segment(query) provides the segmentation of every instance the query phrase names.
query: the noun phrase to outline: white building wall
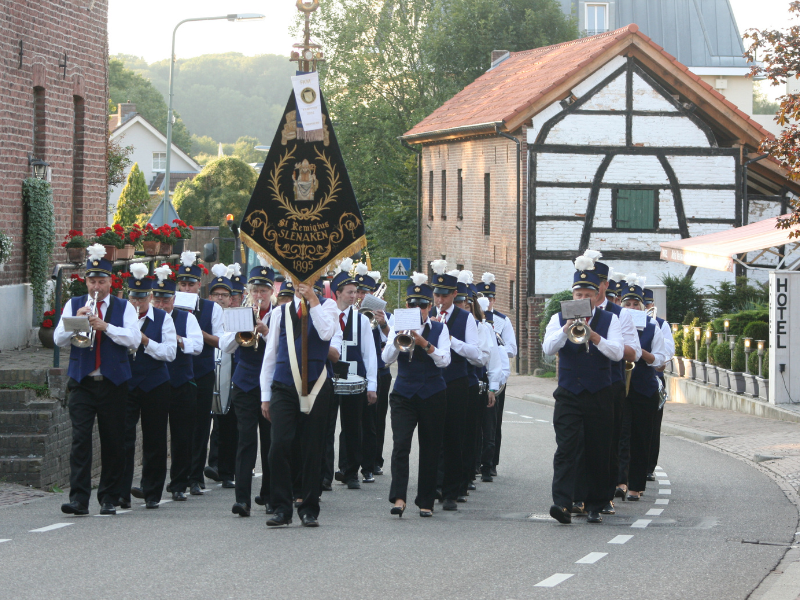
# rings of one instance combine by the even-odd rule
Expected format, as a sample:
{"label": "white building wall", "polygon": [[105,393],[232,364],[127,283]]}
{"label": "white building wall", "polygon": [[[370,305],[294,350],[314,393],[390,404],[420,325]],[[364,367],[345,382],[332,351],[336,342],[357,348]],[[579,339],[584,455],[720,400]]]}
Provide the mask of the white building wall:
{"label": "white building wall", "polygon": [[30,284],[10,285],[0,286],[0,306],[13,309],[13,313],[0,320],[0,350],[6,350],[27,347],[31,342],[31,336],[35,329],[31,329],[33,317],[33,298],[30,288]]}
{"label": "white building wall", "polygon": [[[735,219],[736,192],[732,189],[728,190],[713,190],[681,189],[681,195],[683,202],[685,216],[689,219],[695,218],[714,219]],[[731,228],[730,223],[724,228]]]}
{"label": "white building wall", "polygon": [[587,210],[590,188],[561,188],[543,187],[536,190],[536,212],[537,216],[543,215],[554,216],[572,216],[585,215]]}
{"label": "white building wall", "polygon": [[605,87],[599,91],[581,106],[581,110],[617,110],[622,112],[626,110],[626,74],[623,72],[613,80]]}
{"label": "white building wall", "polygon": [[577,247],[583,229],[584,221],[542,221],[537,223],[536,232],[536,246],[538,250],[569,250]]}
{"label": "white building wall", "polygon": [[677,108],[665,98],[656,90],[641,78],[638,74],[634,73],[632,77],[632,87],[633,97],[632,106],[634,111],[677,112]]}
{"label": "white building wall", "polygon": [[687,117],[651,116],[632,116],[632,144],[647,147],[708,147],[708,139],[705,133]]}
{"label": "white building wall", "polygon": [[668,160],[680,184],[706,184],[710,183],[734,185],[736,180],[735,170],[737,165],[733,156],[667,156]]}
{"label": "white building wall", "polygon": [[563,119],[552,128],[547,138],[547,144],[578,145],[582,146],[605,145],[624,145],[626,138],[626,121],[625,116],[572,114]]}
{"label": "white building wall", "polygon": [[603,159],[602,155],[569,154],[539,153],[537,157],[536,174],[536,180],[544,182],[562,182],[566,181],[586,183],[591,183]]}
{"label": "white building wall", "polygon": [[644,184],[649,185],[669,185],[669,180],[664,170],[656,156],[636,155],[617,155],[611,162],[603,178],[604,183]]}

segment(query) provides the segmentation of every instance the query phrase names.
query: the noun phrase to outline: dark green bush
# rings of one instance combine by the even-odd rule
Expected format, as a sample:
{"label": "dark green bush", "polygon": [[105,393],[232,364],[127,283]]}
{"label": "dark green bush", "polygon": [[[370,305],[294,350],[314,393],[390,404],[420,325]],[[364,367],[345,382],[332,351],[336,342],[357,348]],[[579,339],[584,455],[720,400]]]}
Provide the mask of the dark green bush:
{"label": "dark green bush", "polygon": [[677,332],[673,333],[673,338],[675,346],[675,356],[679,357],[683,357],[683,329],[679,325]]}
{"label": "dark green bush", "polygon": [[752,322],[757,321],[761,321],[768,322],[769,318],[767,309],[756,309],[752,310],[743,311],[733,314],[723,315],[713,320],[712,325],[714,332],[724,332],[724,320],[728,319],[730,322],[729,334],[737,335],[742,335],[747,325]]}
{"label": "dark green bush", "polygon": [[552,317],[553,314],[560,312],[560,302],[566,300],[572,300],[572,292],[569,290],[564,290],[553,295],[546,303],[542,317],[540,329],[540,341],[544,341],[546,327]]}
{"label": "dark green bush", "polygon": [[705,307],[705,302],[702,296],[701,290],[695,287],[693,280],[689,278],[667,274],[660,278],[667,289],[667,312],[672,322],[683,322],[687,313],[692,312],[692,319],[696,316],[703,318],[706,312]]}
{"label": "dark green bush", "polygon": [[736,343],[734,353],[733,362],[731,370],[739,372],[745,372],[745,359],[744,344],[743,335],[736,338]]}
{"label": "dark green bush", "polygon": [[766,341],[768,346],[769,327],[768,323],[760,321],[755,321],[748,324],[741,335],[737,340],[736,352],[734,358],[734,369],[744,371],[745,354],[744,349],[744,338],[748,337],[752,338],[751,348],[752,350],[749,362],[750,373],[757,373],[757,347],[756,340],[762,339]]}
{"label": "dark green bush", "polygon": [[708,298],[708,310],[715,316],[720,316],[727,313],[733,313],[744,310],[749,306],[756,305],[768,305],[768,285],[754,281],[755,285],[751,285],[747,277],[737,277],[735,282],[722,282],[718,287],[710,286],[711,292]]}
{"label": "dark green bush", "polygon": [[694,318],[689,324],[689,331],[682,341],[682,356],[687,358],[694,359],[695,357],[695,351],[694,328],[700,325],[700,318]]}
{"label": "dark green bush", "polygon": [[731,353],[727,341],[721,344],[718,344],[714,350],[714,360],[716,365],[725,369],[730,369],[731,361]]}
{"label": "dark green bush", "polygon": [[714,337],[710,346],[709,351],[710,358],[709,362],[713,365],[714,365],[718,364],[716,362],[715,353],[717,346],[717,342],[715,337]]}

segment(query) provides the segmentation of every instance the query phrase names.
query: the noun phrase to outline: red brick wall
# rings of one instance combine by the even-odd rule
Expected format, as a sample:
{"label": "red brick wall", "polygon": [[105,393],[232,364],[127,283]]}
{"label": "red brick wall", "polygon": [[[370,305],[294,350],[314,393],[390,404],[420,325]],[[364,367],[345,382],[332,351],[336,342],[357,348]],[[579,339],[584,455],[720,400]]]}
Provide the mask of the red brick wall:
{"label": "red brick wall", "polygon": [[[23,253],[23,211],[21,195],[21,182],[29,176],[28,155],[34,153],[34,88],[38,88],[44,99],[44,116],[36,120],[40,130],[36,132],[37,145],[44,147],[35,154],[50,164],[56,222],[56,260],[65,259],[59,243],[70,228],[92,230],[105,223],[107,187],[105,161],[107,135],[107,0],[16,0],[3,3],[0,9],[0,81],[0,133],[3,149],[0,153],[0,227],[14,238],[13,257],[0,276],[0,285],[16,284],[28,281]],[[84,132],[78,134],[82,142],[75,153],[75,104],[82,105]],[[82,205],[73,206],[73,195],[82,196]],[[73,170],[77,162],[79,179],[73,184]],[[59,66],[67,52],[66,74]],[[22,68],[19,67],[20,40],[23,44]]]}
{"label": "red brick wall", "polygon": [[[516,282],[516,143],[498,136],[482,136],[446,143],[425,145],[422,152],[422,253],[423,265],[427,272],[429,261],[445,256],[451,269],[459,265],[473,272],[477,282],[486,270],[495,274],[497,287],[496,309],[512,318],[520,341],[520,373],[529,372],[529,307],[527,297],[527,214],[526,207],[527,155],[525,132],[524,128],[514,133],[521,141],[521,246],[520,282]],[[484,235],[484,176],[487,172],[491,175],[491,212],[490,235]],[[520,318],[522,329],[516,321],[516,311],[510,295],[512,282],[520,286]],[[457,219],[458,169],[462,169],[463,185],[463,220]],[[441,171],[446,169],[447,201],[446,219],[442,219]],[[433,220],[429,219],[429,171],[433,171]]]}

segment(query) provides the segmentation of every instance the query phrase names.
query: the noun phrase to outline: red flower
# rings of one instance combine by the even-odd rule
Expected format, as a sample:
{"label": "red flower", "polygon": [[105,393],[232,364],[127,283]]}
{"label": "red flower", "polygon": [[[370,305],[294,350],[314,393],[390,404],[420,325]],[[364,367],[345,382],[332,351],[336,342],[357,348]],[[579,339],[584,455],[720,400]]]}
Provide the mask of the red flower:
{"label": "red flower", "polygon": [[199,266],[203,273],[207,275],[209,272],[205,265],[201,264],[197,266]]}
{"label": "red flower", "polygon": [[119,232],[123,232],[124,230],[123,226],[119,224],[114,224],[113,227],[114,231]]}
{"label": "red flower", "polygon": [[127,272],[122,272],[118,274],[120,275],[119,276],[123,278],[128,278],[132,276],[131,273]]}
{"label": "red flower", "polygon": [[66,247],[67,243],[67,241],[63,241],[65,242],[62,242],[61,246],[64,247]]}
{"label": "red flower", "polygon": [[188,226],[190,230],[193,230],[194,229],[193,226],[190,225]]}
{"label": "red flower", "polygon": [[42,327],[47,328],[51,328],[53,327],[53,323],[52,320],[48,319],[45,319],[42,323]]}
{"label": "red flower", "polygon": [[51,311],[46,311],[44,312],[44,316],[54,316],[55,314],[55,310],[49,310]]}
{"label": "red flower", "polygon": [[182,237],[180,231],[181,230],[175,229],[173,233],[177,238],[181,238]]}

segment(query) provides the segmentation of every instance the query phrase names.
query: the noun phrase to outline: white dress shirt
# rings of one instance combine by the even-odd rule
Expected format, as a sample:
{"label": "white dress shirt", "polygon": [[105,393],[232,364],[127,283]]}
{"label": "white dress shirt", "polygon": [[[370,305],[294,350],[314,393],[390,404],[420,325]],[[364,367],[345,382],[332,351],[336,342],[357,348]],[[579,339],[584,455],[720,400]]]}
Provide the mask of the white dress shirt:
{"label": "white dress shirt", "polygon": [[[624,344],[619,321],[616,315],[612,313],[608,313],[612,318],[606,338],[601,337],[600,342],[596,345],[599,351],[612,361],[616,362],[622,359],[624,350]],[[543,350],[546,355],[554,355],[566,344],[568,337],[560,323],[560,313],[556,313],[551,318],[547,326],[545,336],[543,343]],[[592,318],[597,309],[596,307],[592,312]],[[591,322],[591,318],[587,321]]]}
{"label": "white dress shirt", "polygon": [[[174,323],[170,315],[166,313],[162,326],[162,341],[160,342],[150,339],[144,350],[145,353],[155,359],[166,362],[173,362],[176,356],[177,344],[177,338]],[[154,321],[154,312],[153,307],[149,305],[146,314],[138,319],[138,326],[140,330],[144,324],[146,318]]]}
{"label": "white dress shirt", "polygon": [[488,330],[489,350],[489,356],[487,364],[487,371],[489,390],[499,390],[502,385],[506,382],[509,374],[509,358],[503,347],[498,346],[496,335],[492,327],[487,323],[482,323],[480,329]]}
{"label": "white dress shirt", "polygon": [[[211,325],[212,331],[207,333],[220,338],[224,332],[224,325],[223,308],[217,303],[212,301],[213,305],[212,310]],[[198,297],[196,308],[199,312],[200,306],[200,298]]]}
{"label": "white dress shirt", "polygon": [[[195,355],[201,354],[204,342],[203,341],[202,331],[196,318],[191,312],[183,311],[187,313],[186,331],[186,335],[183,339],[183,349],[177,349],[184,354]],[[176,309],[175,309],[168,315],[172,316]]]}
{"label": "white dress shirt", "polygon": [[[623,338],[624,345],[633,348],[635,352],[635,358],[633,362],[638,361],[641,356],[641,346],[637,330],[634,325],[630,314],[626,308],[623,307],[618,317]],[[605,310],[608,303],[608,298],[599,306]]]}
{"label": "white dress shirt", "polygon": [[[283,305],[277,310],[272,310],[268,325],[269,331],[266,339],[264,356],[260,378],[260,382],[262,402],[269,402],[271,398],[271,387],[274,377],[283,310]],[[341,330],[338,323],[338,309],[335,302],[329,301],[310,308],[309,313],[313,326],[322,340],[331,340],[331,347],[341,348]],[[300,299],[296,294],[293,298],[295,312],[300,304]],[[328,306],[332,304],[332,311]],[[287,350],[292,351],[293,347]]]}
{"label": "white dress shirt", "polygon": [[490,325],[484,322],[485,323],[476,323],[477,327],[479,342],[478,346],[480,353],[480,360],[477,364],[470,361],[475,367],[485,367],[488,365],[493,346],[497,346],[496,336],[494,331]]}
{"label": "white dress shirt", "polygon": [[[481,357],[481,353],[478,347],[479,343],[477,328],[477,324],[470,312],[465,310],[467,314],[467,323],[465,329],[465,339],[462,341],[451,335],[450,340],[451,349],[468,360],[472,365],[480,365]],[[454,312],[455,306],[451,304],[450,308],[441,312],[442,317],[442,321],[445,325]]]}
{"label": "white dress shirt", "polygon": [[655,368],[658,368],[664,365],[669,358],[662,333],[657,321],[651,320],[655,327],[654,335],[651,347],[652,348],[651,352],[655,358],[654,362],[648,366]]}
{"label": "white dress shirt", "polygon": [[499,317],[496,312],[492,311],[494,315],[493,320],[495,329],[502,339],[505,345],[504,348],[507,353],[509,358],[516,356],[517,350],[515,332],[510,318],[504,317]]}
{"label": "white dress shirt", "polygon": [[[370,323],[366,316],[359,313],[354,309],[354,315],[359,316],[359,332],[361,352],[366,372],[367,384],[367,392],[377,392],[377,352],[375,346]],[[342,331],[340,348],[335,348],[340,351],[340,360],[345,360],[346,347]],[[346,326],[348,322],[348,315],[350,311],[350,306],[343,311],[338,310],[338,314],[344,314],[344,322]],[[341,325],[339,321],[339,317],[337,314],[337,323],[341,332]]]}
{"label": "white dress shirt", "polygon": [[[427,353],[432,359],[437,367],[444,368],[450,364],[451,360],[451,354],[450,335],[446,324],[442,324],[443,328],[439,336],[438,342],[434,347],[433,352]],[[402,353],[393,345],[396,334],[393,325],[382,353],[382,358],[387,366],[395,362]],[[427,325],[432,328],[430,319],[427,319],[422,325],[423,329]]]}
{"label": "white dress shirt", "polygon": [[669,323],[664,321],[660,328],[664,344],[666,358],[665,362],[671,359],[675,354],[675,343]]}

